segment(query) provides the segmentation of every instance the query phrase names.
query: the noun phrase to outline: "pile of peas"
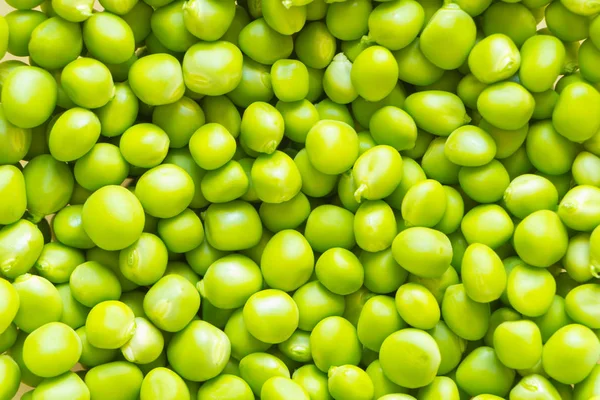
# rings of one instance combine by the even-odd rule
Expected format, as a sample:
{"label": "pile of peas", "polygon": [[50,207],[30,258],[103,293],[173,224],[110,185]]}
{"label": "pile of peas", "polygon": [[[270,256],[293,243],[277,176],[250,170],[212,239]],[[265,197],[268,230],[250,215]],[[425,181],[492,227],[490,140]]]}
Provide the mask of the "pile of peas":
{"label": "pile of peas", "polygon": [[0,22],[0,78],[0,400],[518,400],[600,400],[600,3],[596,0],[338,0],[90,0],[5,0],[10,9]]}

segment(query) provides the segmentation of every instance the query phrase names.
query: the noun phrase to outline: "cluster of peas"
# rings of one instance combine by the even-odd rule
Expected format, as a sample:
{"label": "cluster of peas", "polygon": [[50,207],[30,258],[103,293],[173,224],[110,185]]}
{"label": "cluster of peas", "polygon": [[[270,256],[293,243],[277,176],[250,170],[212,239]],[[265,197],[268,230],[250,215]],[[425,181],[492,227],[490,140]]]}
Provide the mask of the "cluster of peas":
{"label": "cluster of peas", "polygon": [[[100,0],[104,11],[93,11],[94,0],[6,0],[15,10],[0,19],[0,52],[28,58],[29,65],[17,60],[0,62],[0,400],[13,399],[21,383],[34,387],[21,399],[45,400],[371,400],[495,400],[600,400],[600,92],[600,3],[593,0],[458,0],[444,5],[440,0],[237,0]],[[548,28],[536,30],[544,16]]]}

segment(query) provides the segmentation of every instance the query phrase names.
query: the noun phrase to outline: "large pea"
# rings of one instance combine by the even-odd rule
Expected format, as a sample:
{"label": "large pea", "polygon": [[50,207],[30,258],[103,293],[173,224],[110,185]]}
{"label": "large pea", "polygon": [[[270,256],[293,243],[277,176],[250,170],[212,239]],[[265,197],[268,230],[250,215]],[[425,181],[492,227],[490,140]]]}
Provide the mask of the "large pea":
{"label": "large pea", "polygon": [[495,330],[493,336],[494,348],[498,357],[504,365],[510,368],[517,369],[526,369],[534,367],[540,361],[542,353],[542,339],[540,331],[536,324],[527,320],[522,320],[518,321],[507,321],[500,324]]}
{"label": "large pea", "polygon": [[280,59],[288,58],[292,51],[293,45],[293,41],[291,36],[281,34],[269,26],[262,17],[251,22],[240,31],[239,38],[239,47],[244,53],[254,60],[263,64],[270,65]]}
{"label": "large pea", "polygon": [[356,58],[352,66],[351,73],[352,84],[356,89],[358,94],[367,101],[380,101],[390,94],[396,85],[398,80],[398,65],[392,54],[387,48],[380,46],[372,46],[360,53]]}
{"label": "large pea", "polygon": [[414,185],[407,191],[402,203],[401,209],[403,218],[407,226],[415,226],[432,227],[440,222],[446,210],[446,196],[442,185],[438,182],[432,179],[428,179]]}
{"label": "large pea", "polygon": [[[283,290],[289,292],[297,289],[308,281],[314,269],[314,254],[308,242],[303,235],[296,231],[292,230],[284,230],[274,235],[269,241],[265,247],[261,260],[261,270],[266,283],[271,288]],[[287,266],[284,272],[280,267],[282,262]]]}
{"label": "large pea", "polygon": [[581,382],[594,368],[600,355],[600,343],[597,337],[592,330],[582,325],[576,324],[570,324],[561,328],[548,340],[544,346],[542,357],[542,362],[544,370],[550,377],[564,384],[575,384]]}
{"label": "large pea", "polygon": [[573,180],[580,185],[590,185],[600,187],[600,158],[594,154],[584,151],[578,154],[574,161],[572,168]]}
{"label": "large pea", "polygon": [[[340,121],[328,120],[323,120],[315,124],[308,133],[306,139],[306,148],[309,159],[313,166],[318,170],[324,173],[333,175],[342,173],[350,169],[358,157],[358,137],[355,130],[350,126]],[[330,157],[330,154],[336,154],[335,158]]]}
{"label": "large pea", "polygon": [[[358,337],[362,344],[366,347],[374,351],[379,351],[382,344],[386,337],[399,330],[406,327],[406,324],[398,313],[394,300],[390,297],[381,295],[370,298],[365,304],[360,314],[357,327]],[[372,329],[373,325],[380,328],[376,330]]]}
{"label": "large pea", "polygon": [[600,127],[600,115],[591,111],[600,107],[600,93],[590,85],[585,83],[573,83],[565,88],[560,94],[552,115],[552,122],[557,132],[571,141],[579,143],[587,140],[594,136]]}
{"label": "large pea", "polygon": [[2,106],[6,119],[13,124],[21,128],[31,128],[40,125],[48,119],[54,110],[57,99],[57,86],[56,82],[50,73],[40,68],[25,66],[27,67],[18,68],[9,75],[2,85]]}
{"label": "large pea", "polygon": [[526,142],[526,149],[528,158],[536,169],[543,173],[553,175],[562,175],[569,171],[578,153],[578,145],[574,143],[558,133],[552,121],[548,120],[544,120],[532,124],[529,131]]}
{"label": "large pea", "polygon": [[555,36],[564,41],[569,42],[582,40],[589,36],[590,19],[585,16],[576,14],[568,10],[563,3],[559,1],[560,2],[553,2],[546,7],[545,12],[545,17],[548,28]]}
{"label": "large pea", "polygon": [[467,356],[460,364],[456,372],[456,381],[459,387],[470,395],[475,396],[482,394],[490,394],[505,398],[512,386],[515,375],[515,371],[502,364],[492,347],[483,346],[476,349]]}
{"label": "large pea", "polygon": [[128,24],[119,16],[106,12],[92,14],[90,18],[83,24],[83,39],[87,49],[93,57],[106,64],[117,64],[124,63],[133,56],[135,48],[135,41],[133,32]]}
{"label": "large pea", "polygon": [[521,49],[521,64],[519,72],[519,79],[524,87],[533,92],[543,92],[552,88],[561,71],[565,56],[565,48],[562,42],[558,39],[552,36],[544,35],[530,37],[523,45]]}
{"label": "large pea", "polygon": [[294,158],[294,162],[300,174],[302,187],[301,192],[311,197],[320,198],[331,194],[336,185],[338,179],[337,175],[329,175],[319,171],[309,161],[306,149],[301,149]]}
{"label": "large pea", "polygon": [[396,1],[384,2],[379,5],[370,13],[368,22],[369,30],[369,37],[380,45],[392,50],[398,50],[403,48],[413,41],[420,32],[425,20],[425,13],[423,7],[418,2],[411,0],[394,0]]}
{"label": "large pea", "polygon": [[286,154],[280,151],[276,151],[271,154],[261,154],[252,165],[251,174],[254,189],[258,197],[263,201],[269,203],[281,203],[290,200],[300,192],[302,185],[302,178],[299,169],[291,158]]}
{"label": "large pea", "polygon": [[396,222],[392,209],[388,204],[381,200],[363,202],[356,212],[354,220],[354,230],[357,244],[361,249],[371,252],[376,252],[384,250],[390,247],[397,233]]}
{"label": "large pea", "polygon": [[433,64],[445,70],[449,70],[458,68],[466,61],[470,51],[475,43],[476,35],[476,27],[472,17],[455,4],[448,4],[438,10],[431,18],[423,30],[420,37],[420,46],[423,53]]}
{"label": "large pea", "polygon": [[514,267],[508,276],[507,289],[508,299],[512,307],[520,313],[529,317],[539,317],[548,311],[552,304],[556,289],[556,283],[553,277],[549,271],[545,269],[532,267],[525,264],[521,264]]}
{"label": "large pea", "polygon": [[507,36],[503,34],[492,34],[476,44],[469,55],[468,62],[469,68],[471,72],[480,82],[488,84],[494,83],[508,78],[518,71],[521,61],[521,57],[518,49],[512,40]]}
{"label": "large pea", "polygon": [[510,182],[510,178],[507,169],[497,160],[493,160],[485,165],[477,167],[462,167],[459,173],[459,180],[460,186],[467,195],[470,198],[480,203],[493,203],[501,199]]}
{"label": "large pea", "polygon": [[421,227],[411,227],[399,233],[394,240],[392,244],[392,250],[396,261],[405,269],[417,276],[428,278],[433,278],[440,277],[446,270],[449,266],[452,259],[452,247],[450,241],[446,235],[438,231],[429,228]]}
{"label": "large pea", "polygon": [[525,174],[519,176],[511,181],[504,193],[503,200],[506,207],[511,214],[518,218],[524,218],[536,211],[543,210],[555,210],[558,202],[558,193],[555,186],[547,179],[541,176],[532,174]]}
{"label": "large pea", "polygon": [[[369,1],[361,0],[354,0],[352,1],[332,4],[328,7],[326,15],[326,23],[329,30],[336,38],[344,41],[357,40],[367,33],[368,27],[368,19],[373,7]],[[347,22],[351,20],[351,25]]]}
{"label": "large pea", "polygon": [[483,32],[486,36],[494,34],[504,34],[511,38],[517,47],[520,48],[526,40],[536,34],[536,21],[534,15],[526,6],[521,3],[513,3],[503,2],[492,4],[485,12],[481,21]]}
{"label": "large pea", "polygon": [[33,216],[35,222],[39,222],[44,216],[55,213],[64,207],[70,200],[74,185],[74,181],[73,174],[66,163],[60,162],[48,154],[44,154],[36,157],[27,164],[23,171],[27,196],[27,201],[29,213]]}
{"label": "large pea", "polygon": [[476,302],[469,297],[463,284],[457,284],[449,287],[445,292],[441,307],[442,316],[445,322],[452,331],[461,338],[472,341],[479,340],[485,336],[489,326],[490,314],[490,308],[489,304]]}
{"label": "large pea", "polygon": [[8,225],[17,222],[23,215],[27,207],[27,202],[25,181],[23,175],[19,169],[11,165],[2,165],[0,168],[0,196],[3,200],[0,204],[0,225]]}
{"label": "large pea", "polygon": [[458,165],[472,167],[481,166],[490,162],[496,155],[496,144],[493,138],[483,129],[470,125],[465,125],[452,132],[445,143],[444,152],[450,161]]}
{"label": "large pea", "polygon": [[526,263],[538,267],[548,267],[560,260],[566,252],[568,244],[568,236],[567,231],[557,213],[547,210],[540,210],[532,213],[520,222],[515,230],[514,237],[514,246],[517,253]]}
{"label": "large pea", "polygon": [[247,249],[256,245],[260,240],[262,233],[262,227],[258,213],[250,204],[243,201],[236,200],[228,203],[218,204],[214,204],[209,207],[204,217],[206,237],[210,245],[219,250],[226,251]]}
{"label": "large pea", "polygon": [[82,57],[68,64],[62,71],[60,77],[62,88],[70,100],[79,106],[90,109],[99,108],[105,105],[114,97],[115,89],[113,80],[109,69],[99,61],[91,58]]}
{"label": "large pea", "polygon": [[416,328],[424,330],[431,329],[439,322],[441,314],[440,308],[433,294],[425,287],[416,283],[406,283],[399,288],[395,296],[395,301],[396,307],[401,318],[409,325]]}
{"label": "large pea", "polygon": [[429,85],[434,83],[442,77],[444,70],[435,65],[424,56],[420,43],[420,38],[417,37],[415,40],[403,48],[394,52],[394,55],[398,65],[399,78],[405,82],[416,85]]}
{"label": "large pea", "polygon": [[565,308],[568,315],[572,320],[588,327],[591,329],[600,329],[600,316],[597,311],[598,307],[598,302],[600,298],[600,288],[599,284],[589,283],[577,287],[570,291],[566,297],[565,302]]}
{"label": "large pea", "polygon": [[418,127],[432,134],[442,136],[448,136],[457,128],[470,122],[470,118],[467,114],[464,105],[458,96],[452,93],[434,90],[414,93],[406,98],[404,105],[404,109],[412,116]]}
{"label": "large pea", "polygon": [[358,202],[363,198],[370,200],[377,200],[391,195],[398,186],[402,180],[403,174],[402,175],[403,165],[402,158],[397,150],[389,146],[384,145],[380,145],[368,150],[357,159],[352,170],[352,174],[356,188],[354,196]]}
{"label": "large pea", "polygon": [[550,399],[550,398],[558,400],[562,398],[561,395],[556,387],[558,385],[541,375],[537,374],[532,374],[522,378],[516,386],[514,386],[510,393],[510,397],[517,398],[531,398],[531,396],[543,395]]}
{"label": "large pea", "polygon": [[590,251],[591,246],[590,239],[591,235],[587,233],[580,233],[570,238],[567,251],[562,261],[563,266],[571,278],[578,282],[583,283],[589,281],[597,272],[595,266],[590,264]]}
{"label": "large pea", "polygon": [[558,214],[562,221],[567,227],[580,231],[592,231],[600,222],[600,209],[598,209],[598,204],[600,197],[600,188],[589,185],[579,185],[568,191],[560,202],[558,209]]}
{"label": "large pea", "polygon": [[306,6],[302,5],[287,8],[280,0],[267,0],[261,2],[261,8],[263,16],[271,28],[284,35],[291,35],[300,31],[303,27],[306,21]]}
{"label": "large pea", "polygon": [[521,128],[531,119],[535,105],[534,97],[522,86],[513,82],[502,82],[490,86],[482,91],[477,101],[477,109],[483,118],[484,118],[493,125],[501,129],[514,130]]}
{"label": "large pea", "polygon": [[[29,151],[32,144],[32,130],[18,127],[14,125],[6,118],[6,114],[3,109],[0,109],[0,164],[15,164],[25,158]],[[46,141],[45,137],[41,140]]]}
{"label": "large pea", "polygon": [[183,18],[186,29],[195,36],[205,41],[214,41],[220,39],[227,31],[233,22],[236,12],[235,2],[225,2],[205,0],[192,0],[184,3],[183,8]]}
{"label": "large pea", "polygon": [[82,108],[76,107],[68,110],[61,114],[54,123],[49,133],[48,142],[50,152],[55,159],[66,162],[76,160],[80,158],[90,151],[97,141],[101,132],[101,126],[100,121],[96,115],[92,112]]}
{"label": "large pea", "polygon": [[219,41],[215,42],[201,42],[196,44],[189,48],[184,57],[182,66],[183,70],[183,76],[185,83],[188,88],[196,93],[212,96],[217,96],[222,95],[231,91],[239,84],[242,79],[242,67],[243,57],[241,51],[235,46],[228,42]]}
{"label": "large pea", "polygon": [[53,70],[62,68],[79,57],[82,51],[83,45],[81,26],[77,23],[67,21],[57,16],[55,16],[39,24],[32,32],[28,47],[29,54],[33,62],[46,69]]}
{"label": "large pea", "polygon": [[464,217],[461,223],[461,229],[468,243],[480,243],[485,244],[493,249],[496,249],[508,241],[512,236],[514,229],[514,224],[507,212],[501,207],[492,203],[491,205],[479,205],[470,210]]}
{"label": "large pea", "polygon": [[500,258],[492,249],[485,245],[476,243],[469,246],[464,253],[461,270],[461,274],[466,293],[472,299],[481,303],[487,303],[499,299],[506,287],[507,278],[503,264]]}

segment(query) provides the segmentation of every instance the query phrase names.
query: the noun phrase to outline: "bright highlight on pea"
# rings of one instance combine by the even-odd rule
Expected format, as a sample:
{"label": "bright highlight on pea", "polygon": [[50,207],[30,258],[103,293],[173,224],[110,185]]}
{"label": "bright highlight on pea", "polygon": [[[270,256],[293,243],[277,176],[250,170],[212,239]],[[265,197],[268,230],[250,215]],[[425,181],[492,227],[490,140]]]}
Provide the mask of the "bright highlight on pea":
{"label": "bright highlight on pea", "polygon": [[7,0],[0,25],[0,400],[442,400],[600,400],[600,6],[590,0],[98,0]]}

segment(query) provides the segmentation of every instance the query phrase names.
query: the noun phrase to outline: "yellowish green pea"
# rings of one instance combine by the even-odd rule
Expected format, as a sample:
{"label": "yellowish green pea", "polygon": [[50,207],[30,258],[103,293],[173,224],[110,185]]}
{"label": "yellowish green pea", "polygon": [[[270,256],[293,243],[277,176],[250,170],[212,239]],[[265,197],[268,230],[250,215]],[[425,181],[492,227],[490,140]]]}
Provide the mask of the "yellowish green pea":
{"label": "yellowish green pea", "polygon": [[432,227],[440,222],[446,210],[446,199],[445,192],[442,185],[438,182],[432,179],[428,179],[414,185],[407,191],[402,203],[401,209],[403,218],[407,226],[413,226]]}
{"label": "yellowish green pea", "polygon": [[440,277],[446,270],[449,266],[452,259],[452,247],[450,241],[446,235],[438,231],[424,227],[411,227],[402,231],[397,235],[392,244],[392,249],[394,257],[398,264],[411,273],[421,277],[430,278]]}
{"label": "yellowish green pea", "polygon": [[401,184],[403,177],[403,163],[402,158],[396,149],[386,145],[378,145],[368,150],[358,157],[352,170],[353,183],[356,188],[354,193],[354,197],[358,203],[363,199],[372,200],[376,200],[381,199],[393,194],[394,190]]}
{"label": "yellowish green pea", "polygon": [[501,81],[510,77],[519,70],[521,61],[521,57],[518,49],[514,43],[508,36],[499,33],[490,35],[476,44],[469,55],[468,59],[469,69],[476,79],[482,83],[489,84]]}
{"label": "yellowish green pea", "polygon": [[457,284],[449,287],[445,292],[441,307],[441,312],[443,320],[454,333],[465,340],[473,341],[482,339],[485,335],[489,327],[490,311],[490,307],[488,303],[480,303],[476,302],[469,297],[463,284]]}
{"label": "yellowish green pea", "polygon": [[508,275],[507,288],[508,299],[512,307],[520,313],[529,317],[538,317],[546,313],[552,304],[554,295],[556,291],[556,284],[553,277],[548,270],[529,266],[525,264],[516,265]]}
{"label": "yellowish green pea", "polygon": [[395,298],[396,307],[401,318],[409,325],[415,328],[426,330],[431,329],[439,322],[441,314],[439,305],[431,292],[424,286],[414,283],[406,283],[400,287],[396,293]]}

